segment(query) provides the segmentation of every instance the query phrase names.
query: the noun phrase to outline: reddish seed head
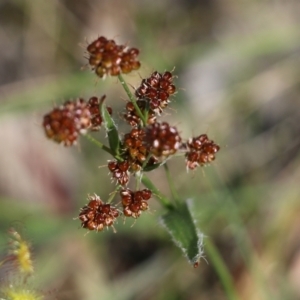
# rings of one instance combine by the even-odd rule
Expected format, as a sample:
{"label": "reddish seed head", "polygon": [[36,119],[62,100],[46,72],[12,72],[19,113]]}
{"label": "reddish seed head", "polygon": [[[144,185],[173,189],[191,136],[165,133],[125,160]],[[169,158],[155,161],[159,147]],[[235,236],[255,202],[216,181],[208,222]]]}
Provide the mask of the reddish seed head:
{"label": "reddish seed head", "polygon": [[129,205],[130,210],[134,213],[137,213],[140,209],[140,203],[138,202],[134,203],[134,202]]}
{"label": "reddish seed head", "polygon": [[142,193],[142,198],[145,200],[149,200],[151,198],[152,194],[152,193],[149,189],[145,189],[141,191]]}
{"label": "reddish seed head", "polygon": [[156,71],[151,74],[150,78],[143,79],[140,86],[136,90],[135,94],[138,100],[142,99],[147,101],[151,111],[152,111],[156,114],[160,114],[170,101],[169,96],[175,93],[176,89],[172,83],[173,79],[173,75],[169,72],[166,72],[162,74]]}
{"label": "reddish seed head", "polygon": [[95,222],[91,220],[85,223],[82,224],[83,228],[86,228],[92,231],[93,229],[94,231],[97,227],[97,223],[95,223]]}
{"label": "reddish seed head", "polygon": [[58,143],[62,143],[66,146],[70,146],[74,144],[77,140],[80,133],[85,133],[87,129],[91,126],[91,115],[86,102],[82,99],[78,99],[74,101],[68,101],[59,107],[54,108],[51,112],[45,115],[43,121],[43,126],[46,134],[48,138],[52,139]]}
{"label": "reddish seed head", "polygon": [[99,77],[104,77],[107,75],[116,76],[122,73],[129,73],[130,71],[139,69],[140,63],[137,59],[139,52],[139,50],[135,48],[131,48],[129,49],[122,45],[117,45],[114,40],[108,40],[104,37],[100,37],[91,43],[87,46],[87,50],[89,54],[88,61],[92,68]]}
{"label": "reddish seed head", "polygon": [[106,204],[102,202],[99,196],[95,195],[88,197],[89,203],[81,209],[79,215],[79,219],[82,223],[82,227],[90,230],[94,230],[101,231],[105,227],[112,226],[119,214],[118,210],[109,204]]}
{"label": "reddish seed head", "polygon": [[143,200],[143,196],[142,191],[136,191],[134,195],[134,200],[138,202],[139,202]]}
{"label": "reddish seed head", "polygon": [[163,73],[162,77],[164,80],[168,80],[170,83],[172,81],[173,77],[172,73],[168,71],[167,71]]}
{"label": "reddish seed head", "polygon": [[129,162],[128,161],[124,161],[119,163],[118,164],[119,169],[123,172],[126,172],[128,170],[129,166]]}
{"label": "reddish seed head", "polygon": [[99,198],[99,200],[97,199],[93,199],[95,200],[91,200],[88,205],[88,207],[92,209],[92,210],[94,209],[98,209],[98,208],[102,202]]}
{"label": "reddish seed head", "polygon": [[122,197],[122,204],[123,206],[127,206],[131,204],[132,200],[131,196],[124,196],[126,197]]}
{"label": "reddish seed head", "polygon": [[176,128],[169,126],[169,124],[165,122],[161,123],[155,123],[151,125],[146,128],[145,144],[148,149],[157,157],[164,156],[168,156],[174,154],[179,148],[181,144],[181,138]]}
{"label": "reddish seed head", "polygon": [[[133,128],[130,133],[125,134],[123,144],[122,142],[124,151],[123,156],[128,158],[128,161],[130,166],[130,170],[131,172],[135,172],[141,170],[144,163],[149,155],[149,151],[147,149],[144,144],[145,132],[141,129]],[[150,158],[148,162],[147,161],[147,166],[154,163],[153,159]]]}
{"label": "reddish seed head", "polygon": [[[91,129],[95,131],[100,129],[101,126],[103,121],[101,116],[100,113],[100,104],[105,100],[106,96],[105,95],[100,98],[95,97],[91,97],[88,102],[88,108],[90,112],[91,116]],[[107,109],[110,115],[112,114],[112,109],[109,107],[107,107]]]}
{"label": "reddish seed head", "polygon": [[176,90],[176,89],[175,85],[169,85],[166,90],[166,92],[170,95],[174,94]]}
{"label": "reddish seed head", "polygon": [[123,211],[125,216],[128,217],[138,218],[140,216],[141,212],[147,210],[148,208],[148,204],[146,200],[148,200],[151,196],[151,191],[147,189],[142,190],[140,191],[136,191],[134,192],[129,189],[125,189],[121,191],[120,190],[121,201],[122,199]]}
{"label": "reddish seed head", "polygon": [[211,140],[209,140],[208,136],[205,134],[200,135],[200,136],[192,138],[189,139],[186,145],[187,146],[189,150],[186,154],[186,162],[187,168],[191,169],[195,169],[198,165],[202,166],[211,162],[216,159],[215,158],[215,154],[220,150],[220,147]]}
{"label": "reddish seed head", "polygon": [[126,106],[126,110],[130,112],[134,111],[135,110],[134,106],[132,102],[127,102]]}
{"label": "reddish seed head", "polygon": [[108,167],[111,172],[115,170],[116,170],[118,165],[116,161],[109,161],[108,163]]}
{"label": "reddish seed head", "polygon": [[125,185],[127,184],[129,180],[129,175],[128,177],[129,171],[128,173],[129,166],[129,162],[126,160],[122,162],[112,161],[111,160],[108,164],[108,167],[111,173],[112,173],[112,177],[117,180],[120,185]]}
{"label": "reddish seed head", "polygon": [[108,214],[110,210],[110,205],[108,204],[103,204],[101,208],[101,212],[105,213],[103,214]]}
{"label": "reddish seed head", "polygon": [[128,51],[131,57],[135,57],[139,55],[139,50],[136,48],[132,48]]}

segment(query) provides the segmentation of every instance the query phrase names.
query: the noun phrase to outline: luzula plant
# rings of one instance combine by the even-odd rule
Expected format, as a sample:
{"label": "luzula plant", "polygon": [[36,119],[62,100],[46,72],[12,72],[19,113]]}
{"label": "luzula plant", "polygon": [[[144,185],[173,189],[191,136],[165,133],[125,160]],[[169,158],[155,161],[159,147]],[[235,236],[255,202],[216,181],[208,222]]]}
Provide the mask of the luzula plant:
{"label": "luzula plant", "polygon": [[[203,236],[195,224],[190,203],[179,200],[171,182],[168,166],[170,159],[174,154],[184,156],[186,163],[186,168],[192,170],[200,166],[206,165],[213,161],[220,147],[211,140],[204,134],[184,140],[180,135],[176,127],[160,120],[165,109],[169,106],[176,91],[176,87],[173,82],[175,77],[170,71],[161,72],[155,71],[147,78],[142,80],[140,84],[134,91],[130,90],[122,75],[139,69],[141,64],[138,60],[139,50],[118,44],[114,41],[101,36],[87,46],[88,63],[95,74],[99,77],[117,76],[128,97],[122,116],[124,121],[131,125],[131,130],[122,136],[119,131],[114,119],[115,114],[111,108],[105,105],[105,96],[100,97],[92,96],[87,100],[80,98],[73,101],[68,101],[54,109],[44,116],[43,125],[47,137],[66,146],[71,146],[76,144],[80,135],[86,135],[86,137],[112,156],[107,165],[112,178],[118,184],[107,201],[95,194],[87,196],[88,203],[80,210],[79,217],[82,227],[92,231],[101,231],[105,228],[112,227],[115,232],[114,225],[118,217],[138,219],[143,212],[147,210],[152,197],[156,198],[167,211],[160,220],[191,263],[196,267],[202,255],[202,242]],[[163,166],[169,182],[173,197],[169,199],[161,193],[145,174]],[[108,146],[90,136],[89,132],[100,130],[106,130],[108,141]],[[136,190],[128,189],[127,184],[133,179],[137,180]],[[141,182],[146,188],[140,188]],[[119,199],[113,200],[117,194]]]}

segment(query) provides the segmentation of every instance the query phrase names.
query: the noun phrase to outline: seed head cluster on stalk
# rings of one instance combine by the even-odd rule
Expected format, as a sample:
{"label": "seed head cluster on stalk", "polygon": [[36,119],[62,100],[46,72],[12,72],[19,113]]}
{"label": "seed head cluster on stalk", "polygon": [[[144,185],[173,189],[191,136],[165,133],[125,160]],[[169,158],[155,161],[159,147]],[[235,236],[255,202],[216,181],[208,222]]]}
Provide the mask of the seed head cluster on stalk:
{"label": "seed head cluster on stalk", "polygon": [[[100,78],[114,76],[118,78],[128,97],[123,112],[116,114],[123,116],[123,121],[130,126],[130,130],[121,136],[115,123],[113,109],[105,106],[106,96],[97,96],[93,95],[87,100],[80,98],[73,101],[69,100],[55,108],[44,116],[43,125],[47,137],[58,143],[68,146],[76,144],[80,135],[84,135],[112,156],[107,165],[111,178],[116,183],[116,187],[107,201],[103,201],[96,193],[87,197],[87,204],[81,208],[78,218],[83,228],[92,231],[101,231],[105,228],[113,227],[118,217],[138,219],[143,212],[147,210],[152,196],[156,197],[163,207],[170,209],[174,204],[159,192],[145,174],[166,165],[174,154],[182,156],[185,161],[186,168],[192,170],[212,162],[220,147],[211,140],[204,134],[184,140],[175,126],[161,120],[164,111],[172,102],[172,98],[176,92],[174,81],[175,77],[171,71],[154,71],[149,77],[142,79],[140,85],[133,91],[129,88],[122,75],[139,69],[141,65],[138,59],[139,52],[138,48],[130,48],[124,45],[119,45],[113,40],[101,36],[86,46],[88,64],[92,71]],[[108,145],[104,145],[89,134],[100,129],[105,130],[108,138]],[[134,177],[136,181],[136,190],[129,189],[127,185]],[[144,189],[139,188],[141,183],[145,185]],[[121,197],[114,201],[116,195]]]}

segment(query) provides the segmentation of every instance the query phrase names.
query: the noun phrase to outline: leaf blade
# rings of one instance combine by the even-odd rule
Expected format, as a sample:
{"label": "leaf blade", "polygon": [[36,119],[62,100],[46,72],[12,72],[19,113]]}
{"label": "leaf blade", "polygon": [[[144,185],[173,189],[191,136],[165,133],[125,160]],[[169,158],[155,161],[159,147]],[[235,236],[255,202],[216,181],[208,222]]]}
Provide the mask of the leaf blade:
{"label": "leaf blade", "polygon": [[102,102],[101,105],[101,116],[108,136],[109,144],[110,148],[115,156],[118,156],[120,151],[120,144],[121,144],[119,135],[117,127],[113,119],[109,113],[106,106]]}
{"label": "leaf blade", "polygon": [[196,267],[203,256],[203,238],[204,236],[197,226],[196,221],[192,213],[192,202],[193,201],[189,200],[185,202],[180,204],[174,209],[170,210],[164,215],[160,218],[160,222],[165,228],[171,236],[174,242],[181,250],[190,263]]}

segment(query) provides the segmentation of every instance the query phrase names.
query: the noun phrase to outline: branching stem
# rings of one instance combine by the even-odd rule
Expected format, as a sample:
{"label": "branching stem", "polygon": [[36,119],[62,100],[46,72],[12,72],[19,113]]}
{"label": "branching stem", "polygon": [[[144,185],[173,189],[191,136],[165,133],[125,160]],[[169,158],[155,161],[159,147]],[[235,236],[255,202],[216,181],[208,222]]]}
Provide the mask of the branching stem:
{"label": "branching stem", "polygon": [[95,139],[95,138],[88,134],[82,135],[85,137],[91,142],[95,144],[97,146],[105,151],[114,157],[118,160],[121,161],[123,161],[123,159],[117,155],[114,154],[110,148],[103,144],[99,141]]}
{"label": "branching stem", "polygon": [[130,100],[133,104],[137,112],[143,123],[143,126],[146,126],[147,123],[145,117],[142,112],[138,106],[136,102],[136,100],[129,88],[127,84],[123,78],[121,74],[117,76],[120,82],[128,96]]}
{"label": "branching stem", "polygon": [[162,206],[169,210],[174,208],[173,207],[173,206],[167,197],[161,193],[147,176],[143,174],[141,180],[144,185],[149,189],[150,189]]}

